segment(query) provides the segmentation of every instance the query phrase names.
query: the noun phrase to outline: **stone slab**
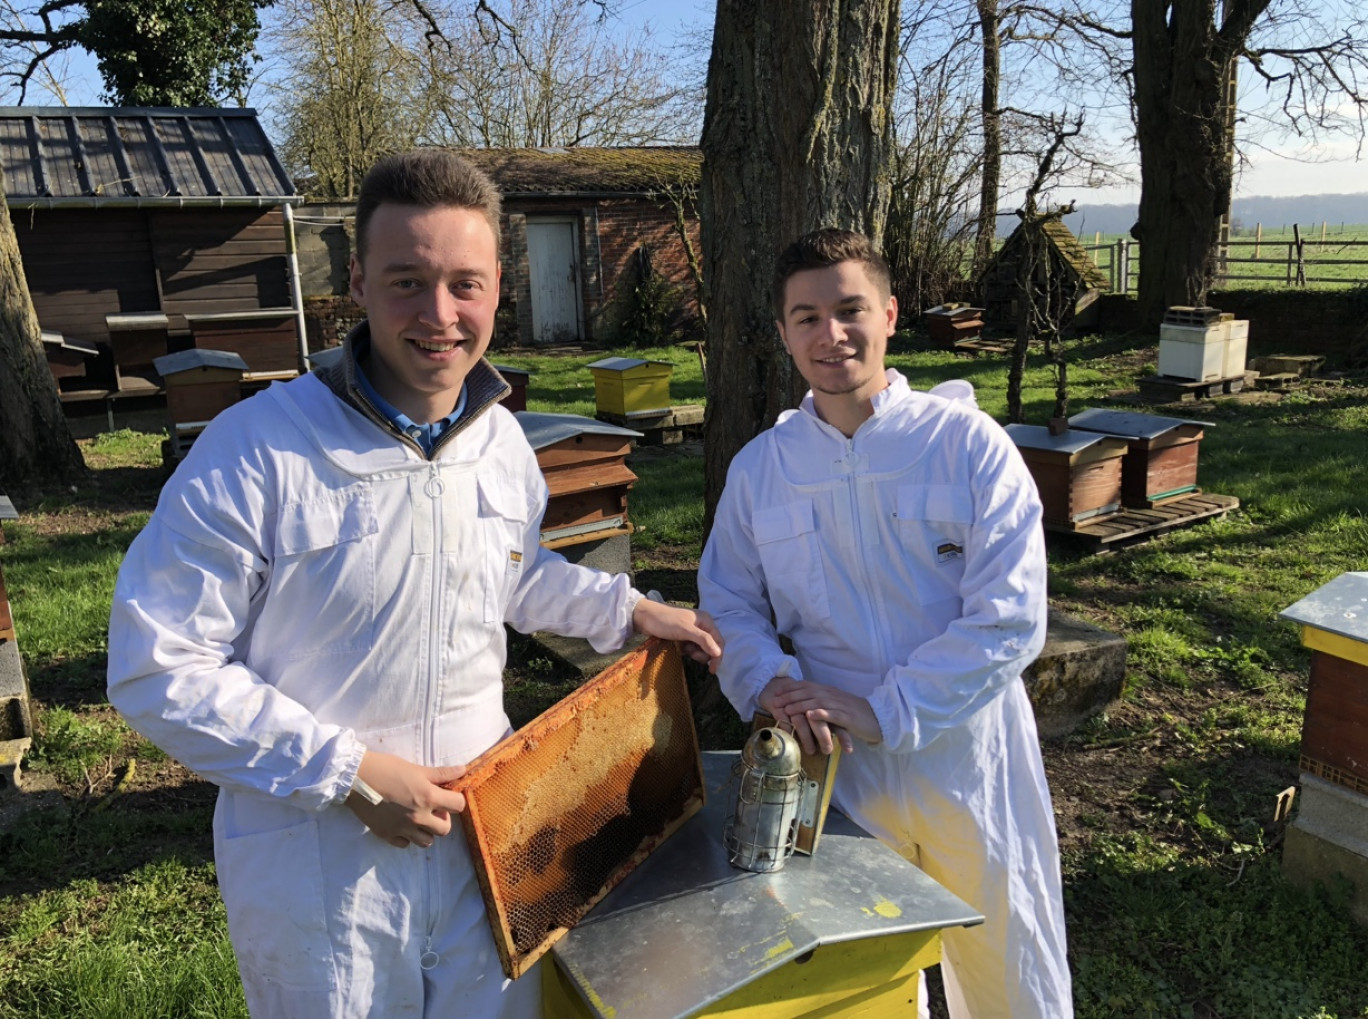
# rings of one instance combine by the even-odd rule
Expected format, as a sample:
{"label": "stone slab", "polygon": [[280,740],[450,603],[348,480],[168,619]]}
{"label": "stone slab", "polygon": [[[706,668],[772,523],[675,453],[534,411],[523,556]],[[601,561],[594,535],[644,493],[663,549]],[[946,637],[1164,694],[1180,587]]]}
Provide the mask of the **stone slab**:
{"label": "stone slab", "polygon": [[1295,824],[1300,830],[1335,844],[1368,860],[1368,796],[1303,771],[1300,777],[1300,790],[1299,805]]}
{"label": "stone slab", "polygon": [[1052,608],[1049,613],[1047,641],[1042,651],[1023,676],[1035,713],[1039,734],[1043,739],[1065,735],[1085,721],[1101,712],[1121,694],[1125,680],[1126,644],[1124,638]]}
{"label": "stone slab", "polygon": [[12,640],[0,640],[0,708],[4,709],[0,716],[0,739],[14,739],[32,735],[30,718],[28,685],[17,643]]}
{"label": "stone slab", "polygon": [[1360,855],[1334,842],[1307,831],[1297,821],[1288,826],[1285,833],[1282,860],[1282,875],[1291,883],[1304,886],[1329,883],[1337,877],[1347,879],[1355,887],[1350,903],[1350,913],[1358,923],[1368,927],[1368,857]]}
{"label": "stone slab", "polygon": [[631,534],[624,533],[559,547],[555,550],[569,561],[606,572],[627,574],[632,579],[631,544]]}

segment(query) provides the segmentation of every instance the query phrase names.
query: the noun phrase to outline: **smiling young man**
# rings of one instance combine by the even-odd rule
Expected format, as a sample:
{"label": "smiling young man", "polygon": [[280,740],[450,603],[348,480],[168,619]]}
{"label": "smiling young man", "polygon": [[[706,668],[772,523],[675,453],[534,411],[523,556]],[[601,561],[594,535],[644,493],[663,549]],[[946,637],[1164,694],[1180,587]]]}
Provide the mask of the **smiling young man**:
{"label": "smiling young man", "polygon": [[903,376],[883,363],[898,315],[886,265],[865,237],[846,231],[822,230],[805,236],[780,254],[773,286],[774,310],[781,339],[811,389],[800,405],[747,445],[732,462],[700,568],[700,595],[728,646],[718,673],[722,688],[744,719],[762,709],[792,727],[807,750],[828,750],[836,739],[850,752],[838,769],[832,802],[986,915],[983,926],[943,932],[945,987],[953,1019],[1068,1019],[1072,1012],[1056,834],[1032,710],[1020,677],[1043,645],[1046,627],[1045,560],[1038,496],[1016,448],[1000,427],[966,400],[913,391]]}
{"label": "smiling young man", "polygon": [[686,642],[714,663],[721,649],[706,615],[645,600],[626,580],[573,565],[538,546],[547,489],[520,426],[499,402],[509,387],[483,357],[492,335],[499,290],[499,196],[490,181],[463,159],[435,148],[386,158],[368,173],[359,197],[350,287],[369,317],[347,337],[342,359],[330,368],[272,388],[216,417],[164,489],[155,514],[127,552],[115,592],[109,640],[109,699],[140,732],[221,789],[213,826],[218,879],[249,1007],[257,1017],[539,1017],[540,978],[505,981],[456,814],[465,801],[442,786],[509,731],[500,685],[506,654],[504,624],[581,636],[605,652],[639,631]]}

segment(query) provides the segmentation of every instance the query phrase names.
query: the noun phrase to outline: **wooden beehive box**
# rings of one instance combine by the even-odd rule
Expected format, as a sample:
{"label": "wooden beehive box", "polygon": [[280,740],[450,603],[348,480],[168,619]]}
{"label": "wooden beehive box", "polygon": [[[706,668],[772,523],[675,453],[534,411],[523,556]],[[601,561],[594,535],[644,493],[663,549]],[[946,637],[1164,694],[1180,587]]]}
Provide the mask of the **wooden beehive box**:
{"label": "wooden beehive box", "polygon": [[526,411],[526,393],[530,375],[529,371],[502,365],[494,365],[495,368],[511,387],[511,392],[500,402],[511,412]]}
{"label": "wooden beehive box", "polygon": [[228,351],[193,349],[164,355],[153,362],[165,388],[168,414],[172,425],[197,425],[201,427],[223,410],[241,400],[241,381],[247,369],[246,364],[238,354]]}
{"label": "wooden beehive box", "polygon": [[676,644],[652,639],[624,657],[542,715],[470,763],[464,776],[449,786],[465,794],[467,806],[460,817],[485,902],[495,944],[506,974],[516,979],[667,838],[703,807],[705,796],[701,757],[679,650]]}
{"label": "wooden beehive box", "polygon": [[922,313],[934,346],[950,350],[959,341],[977,338],[981,334],[984,324],[982,317],[984,309],[972,307],[965,303],[948,303],[931,308]]}
{"label": "wooden beehive box", "polygon": [[167,353],[169,321],[166,315],[160,312],[106,314],[106,324],[109,331],[115,369],[117,389],[144,388],[149,385],[155,386],[155,359]]}
{"label": "wooden beehive box", "polygon": [[588,365],[594,379],[597,411],[626,417],[656,415],[666,412],[670,409],[669,380],[674,366],[666,362],[611,356]]}
{"label": "wooden beehive box", "polygon": [[549,490],[548,504],[541,531],[541,542],[549,549],[631,532],[628,511],[628,493],[637,478],[625,463],[633,442],[641,434],[627,428],[576,415],[534,413],[525,411],[515,414],[536,456]]}
{"label": "wooden beehive box", "polygon": [[1363,794],[1368,794],[1368,572],[1344,573],[1279,614],[1300,625],[1302,643],[1313,651],[1302,736],[1301,770]]}
{"label": "wooden beehive box", "polygon": [[1127,507],[1143,509],[1198,492],[1198,452],[1208,423],[1136,412],[1092,408],[1075,415],[1068,420],[1071,428],[1117,436],[1127,440],[1128,448],[1122,464],[1122,504]]}
{"label": "wooden beehive box", "polygon": [[1020,451],[1037,485],[1043,508],[1043,521],[1049,527],[1071,529],[1094,519],[1120,510],[1122,459],[1129,445],[1125,439],[1093,432],[1068,430],[1057,436],[1043,426],[1010,423],[1006,429]]}
{"label": "wooden beehive box", "polygon": [[88,361],[99,356],[99,349],[95,344],[69,338],[59,331],[41,330],[41,338],[47,363],[54,379],[82,377],[86,375]]}
{"label": "wooden beehive box", "polygon": [[250,374],[298,371],[300,355],[296,313],[290,307],[249,311],[186,315],[186,320],[190,327],[194,348],[229,351],[239,354],[247,365]]}

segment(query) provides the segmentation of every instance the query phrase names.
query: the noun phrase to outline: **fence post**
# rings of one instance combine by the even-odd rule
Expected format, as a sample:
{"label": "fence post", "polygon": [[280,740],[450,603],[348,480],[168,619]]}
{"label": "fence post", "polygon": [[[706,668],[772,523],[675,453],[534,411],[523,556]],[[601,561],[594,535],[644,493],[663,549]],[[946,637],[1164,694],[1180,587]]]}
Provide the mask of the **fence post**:
{"label": "fence post", "polygon": [[1255,241],[1253,256],[1256,260],[1260,258],[1260,249],[1262,238],[1262,224],[1257,222],[1256,226]]}
{"label": "fence post", "polygon": [[1294,255],[1295,243],[1289,242],[1287,248],[1286,285],[1290,287],[1293,283],[1294,271]]}
{"label": "fence post", "polygon": [[1129,295],[1130,269],[1130,243],[1128,238],[1122,237],[1118,242],[1120,250],[1120,266],[1121,292],[1123,296]]}
{"label": "fence post", "polygon": [[1295,280],[1297,285],[1306,286],[1304,262],[1304,241],[1300,234],[1299,224],[1294,224],[1293,228],[1296,257],[1296,273]]}

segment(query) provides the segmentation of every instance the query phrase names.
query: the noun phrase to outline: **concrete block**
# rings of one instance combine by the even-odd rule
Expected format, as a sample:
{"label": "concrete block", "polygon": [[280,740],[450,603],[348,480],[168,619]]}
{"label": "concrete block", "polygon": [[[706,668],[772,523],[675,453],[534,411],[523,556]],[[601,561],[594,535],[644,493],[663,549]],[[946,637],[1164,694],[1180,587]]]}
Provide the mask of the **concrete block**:
{"label": "concrete block", "polygon": [[630,580],[633,575],[632,571],[630,534],[626,533],[561,547],[555,550],[571,562],[614,574],[627,574]]}
{"label": "concrete block", "polygon": [[1294,825],[1303,832],[1332,843],[1363,858],[1368,862],[1368,796],[1304,772],[1300,776],[1300,791],[1298,811]]}
{"label": "concrete block", "polygon": [[1122,693],[1125,679],[1126,644],[1124,638],[1081,620],[1050,609],[1046,647],[1022,676],[1035,711],[1038,732],[1043,739],[1067,734],[1089,718],[1101,712]]}
{"label": "concrete block", "polygon": [[1294,884],[1305,886],[1328,883],[1337,876],[1347,879],[1354,885],[1354,893],[1350,901],[1350,912],[1356,922],[1368,927],[1368,858],[1304,829],[1299,820],[1286,828],[1282,859],[1282,872],[1285,879]]}
{"label": "concrete block", "polygon": [[28,686],[21,657],[15,641],[5,640],[0,642],[0,741],[32,736]]}

